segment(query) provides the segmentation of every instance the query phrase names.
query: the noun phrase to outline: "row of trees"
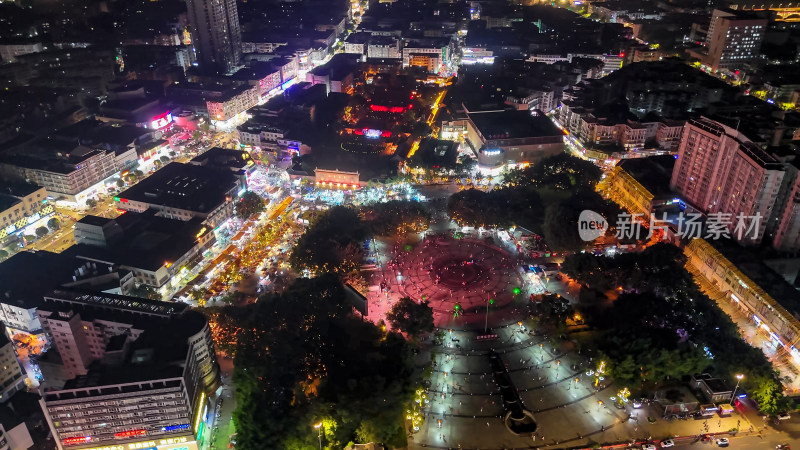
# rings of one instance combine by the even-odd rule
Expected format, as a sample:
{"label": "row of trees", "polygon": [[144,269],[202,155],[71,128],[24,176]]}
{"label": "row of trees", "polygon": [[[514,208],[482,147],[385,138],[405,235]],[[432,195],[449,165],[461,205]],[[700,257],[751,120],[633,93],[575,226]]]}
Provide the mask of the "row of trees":
{"label": "row of trees", "polygon": [[479,227],[521,225],[543,236],[551,249],[573,251],[584,247],[586,243],[580,239],[578,232],[578,218],[581,211],[591,209],[608,218],[616,217],[620,209],[611,202],[605,200],[593,189],[603,173],[593,164],[564,153],[546,158],[539,163],[524,169],[514,170],[505,175],[503,185],[489,192],[473,190],[463,191],[453,195],[448,202],[448,213],[458,224]]}
{"label": "row of trees", "polygon": [[786,406],[786,400],[781,394],[782,388],[771,365],[761,350],[753,347],[743,340],[735,323],[714,302],[701,292],[685,268],[686,257],[677,246],[661,243],[647,248],[643,252],[623,254],[612,258],[579,253],[567,257],[562,266],[562,271],[585,286],[601,290],[614,289],[624,292],[593,321],[604,332],[598,343],[599,350],[609,362],[613,378],[622,384],[637,385],[677,378],[707,370],[735,384],[735,374],[745,374],[742,385],[757,401],[762,412],[774,415]]}
{"label": "row of trees", "polygon": [[214,328],[229,327],[228,335],[235,337],[235,363],[234,380],[237,386],[237,409],[234,416],[240,447],[245,448],[316,448],[318,436],[313,424],[322,423],[322,444],[326,449],[342,448],[350,442],[381,442],[394,447],[405,447],[404,412],[412,398],[410,349],[401,335],[384,329],[353,315],[351,306],[346,303],[345,291],[334,274],[329,274],[318,278],[298,280],[281,294],[266,294],[256,303],[241,307],[229,307],[213,310]]}

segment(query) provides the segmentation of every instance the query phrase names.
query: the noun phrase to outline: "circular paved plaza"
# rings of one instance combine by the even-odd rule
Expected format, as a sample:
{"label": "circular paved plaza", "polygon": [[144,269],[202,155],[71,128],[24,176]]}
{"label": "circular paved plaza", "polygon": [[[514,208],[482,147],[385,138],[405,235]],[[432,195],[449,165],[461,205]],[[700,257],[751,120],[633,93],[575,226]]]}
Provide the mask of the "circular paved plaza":
{"label": "circular paved plaza", "polygon": [[414,249],[395,258],[396,270],[401,274],[400,285],[406,294],[416,299],[429,301],[436,314],[453,313],[457,304],[461,306],[463,314],[481,313],[489,300],[493,299],[496,306],[503,306],[513,302],[513,288],[521,284],[515,272],[515,262],[509,253],[485,240],[475,239],[457,239],[444,234],[427,238]]}

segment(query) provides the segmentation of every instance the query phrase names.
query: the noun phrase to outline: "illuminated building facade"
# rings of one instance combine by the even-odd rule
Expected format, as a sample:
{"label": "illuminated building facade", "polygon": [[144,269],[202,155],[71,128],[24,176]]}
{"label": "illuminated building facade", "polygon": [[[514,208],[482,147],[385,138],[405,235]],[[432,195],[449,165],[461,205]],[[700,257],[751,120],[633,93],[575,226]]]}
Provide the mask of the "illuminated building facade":
{"label": "illuminated building facade", "polygon": [[760,54],[761,43],[766,29],[767,20],[750,13],[714,9],[710,23],[707,38],[708,55],[705,62],[714,70],[732,71],[742,68]]}
{"label": "illuminated building facade", "polygon": [[[735,218],[740,214],[749,217],[760,215],[765,222],[772,214],[784,176],[784,170],[781,164],[737,130],[706,118],[687,121],[678,150],[678,156],[670,183],[670,188],[680,194],[681,198],[704,213],[717,213],[730,214]],[[754,242],[760,242],[766,227],[760,226],[756,237],[745,233],[744,238]],[[732,232],[736,223],[734,219],[729,226]]]}
{"label": "illuminated building facade", "polygon": [[747,317],[758,326],[759,332],[765,336],[774,347],[782,347],[792,356],[795,363],[800,363],[800,352],[797,347],[800,339],[800,322],[796,318],[800,309],[800,305],[797,300],[797,291],[782,277],[759,262],[759,258],[746,252],[732,241],[724,240],[707,240],[694,238],[685,248],[684,252],[688,259],[687,269],[702,280],[708,289],[708,295],[717,301],[729,301]]}
{"label": "illuminated building facade", "polygon": [[260,98],[260,86],[248,86],[235,87],[229,91],[225,92],[218,98],[207,100],[206,103],[209,117],[212,121],[219,122],[224,122],[244,115],[247,110],[257,105]]}
{"label": "illuminated building facade", "polygon": [[241,64],[242,43],[237,6],[235,0],[187,0],[187,11],[192,30],[192,42],[195,48],[201,69],[229,72]]}
{"label": "illuminated building facade", "polygon": [[52,155],[52,158],[12,157],[2,163],[22,178],[45,188],[52,197],[63,197],[65,201],[74,203],[83,204],[98,193],[104,191],[103,181],[112,176],[118,171],[114,152],[78,146],[65,155]]}
{"label": "illuminated building facade", "polygon": [[35,227],[42,226],[54,212],[53,206],[48,202],[46,189],[40,186],[22,183],[15,185],[0,186],[0,243],[11,237],[26,233],[26,230],[35,232]]}
{"label": "illuminated building facade", "polygon": [[625,159],[619,162],[598,185],[598,189],[603,195],[626,209],[632,214],[640,214],[646,221],[658,206],[675,203],[674,197],[668,189],[669,183],[675,160],[672,155],[663,155],[644,158]]}
{"label": "illuminated building facade", "polygon": [[349,172],[336,170],[322,169],[317,168],[315,171],[315,181],[317,186],[323,188],[355,189],[360,187],[359,174],[358,172]]}
{"label": "illuminated building facade", "polygon": [[[70,379],[62,388],[45,392],[40,402],[59,450],[70,449],[82,450],[95,449],[133,450],[140,449],[175,450],[181,449],[196,450],[203,441],[210,402],[219,386],[219,370],[208,323],[202,315],[191,311],[181,311],[175,304],[122,296],[62,295],[55,294],[46,305],[55,326],[60,321],[78,320],[82,324],[77,331],[88,337],[98,337],[107,347],[100,366],[93,366],[86,374]],[[68,344],[58,337],[59,328],[51,328],[56,349],[64,352]],[[90,341],[75,340],[75,345],[84,345],[86,354],[91,354]],[[88,321],[80,316],[94,319]],[[73,328],[65,325],[64,330]]]}
{"label": "illuminated building facade", "polygon": [[486,168],[498,168],[502,166],[512,166],[523,165],[537,162],[543,158],[560,153],[564,151],[564,135],[542,111],[514,110],[476,112],[468,113],[466,142],[476,154],[479,165]]}

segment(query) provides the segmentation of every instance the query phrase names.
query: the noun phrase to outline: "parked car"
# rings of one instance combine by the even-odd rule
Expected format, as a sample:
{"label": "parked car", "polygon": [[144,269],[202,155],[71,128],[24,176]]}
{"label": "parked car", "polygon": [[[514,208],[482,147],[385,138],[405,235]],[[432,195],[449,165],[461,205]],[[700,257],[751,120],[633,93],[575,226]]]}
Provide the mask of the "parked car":
{"label": "parked car", "polygon": [[787,420],[791,418],[790,414],[786,412],[785,412],[778,414],[777,417],[778,420]]}
{"label": "parked car", "polygon": [[674,445],[674,441],[671,439],[667,439],[662,441],[661,442],[661,446],[662,448],[666,448],[673,447]]}
{"label": "parked car", "polygon": [[645,444],[642,446],[642,450],[657,450],[656,446],[653,444]]}
{"label": "parked car", "polygon": [[728,439],[723,437],[724,438],[719,438],[715,440],[717,446],[721,447],[725,447],[729,446],[729,441]]}

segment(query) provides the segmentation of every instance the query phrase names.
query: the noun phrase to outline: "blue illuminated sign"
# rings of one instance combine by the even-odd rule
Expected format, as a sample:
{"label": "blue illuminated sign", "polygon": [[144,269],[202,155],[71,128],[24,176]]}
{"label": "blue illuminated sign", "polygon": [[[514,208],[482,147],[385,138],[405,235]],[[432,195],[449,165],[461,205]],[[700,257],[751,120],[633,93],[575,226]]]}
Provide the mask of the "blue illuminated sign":
{"label": "blue illuminated sign", "polygon": [[174,425],[170,426],[162,427],[162,431],[172,431],[188,429],[190,426],[190,424],[182,424],[180,425]]}

